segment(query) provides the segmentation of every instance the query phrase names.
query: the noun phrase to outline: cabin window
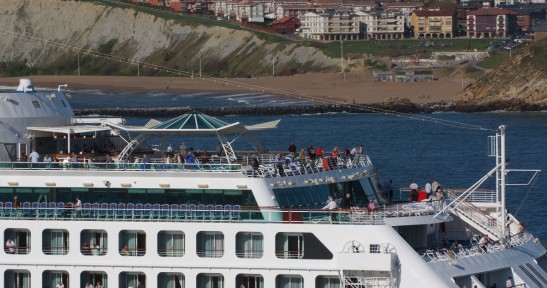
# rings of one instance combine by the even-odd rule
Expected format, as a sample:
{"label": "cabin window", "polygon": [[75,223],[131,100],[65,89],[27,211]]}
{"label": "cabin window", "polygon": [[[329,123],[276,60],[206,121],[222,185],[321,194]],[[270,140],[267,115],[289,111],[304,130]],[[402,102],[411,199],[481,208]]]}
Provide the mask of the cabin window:
{"label": "cabin window", "polygon": [[122,256],[144,256],[146,253],[146,235],[144,231],[139,231],[121,230],[119,236],[119,254]]}
{"label": "cabin window", "polygon": [[185,286],[185,278],[183,274],[181,273],[159,273],[158,276],[158,283],[157,287],[160,288],[184,288]]}
{"label": "cabin window", "polygon": [[281,259],[301,259],[304,254],[304,239],[303,234],[283,233],[278,233],[276,236],[276,256]]}
{"label": "cabin window", "polygon": [[196,249],[197,251],[197,255],[200,257],[219,258],[223,256],[224,252],[224,235],[220,232],[199,232],[197,236],[197,245]]}
{"label": "cabin window", "polygon": [[262,275],[246,274],[238,274],[236,278],[236,287],[241,287],[239,286],[243,284],[245,287],[252,288],[264,288],[264,279]]}
{"label": "cabin window", "polygon": [[318,276],[316,279],[316,283],[315,287],[320,288],[339,288],[341,287],[340,280],[338,276]]}
{"label": "cabin window", "polygon": [[[84,271],[81,273],[80,282],[80,287],[85,287],[85,285],[90,284],[94,287],[99,287],[108,288],[108,275],[106,272],[102,271]],[[66,283],[65,286],[66,288]]]}
{"label": "cabin window", "polygon": [[34,108],[41,108],[41,105],[39,101],[37,100],[32,100],[32,105],[33,103]]}
{"label": "cabin window", "polygon": [[81,254],[89,256],[102,256],[107,254],[108,248],[108,236],[106,230],[82,230],[80,238],[80,246]]}
{"label": "cabin window", "polygon": [[30,288],[31,287],[30,282],[31,284],[30,272],[26,270],[6,270],[4,274],[4,287]]}
{"label": "cabin window", "polygon": [[68,247],[69,239],[69,233],[65,230],[47,229],[43,231],[42,240],[42,249],[44,254],[49,255],[65,255],[68,253],[69,245]]}
{"label": "cabin window", "polygon": [[146,276],[147,275],[142,272],[121,272],[119,275],[119,286],[117,287],[138,287],[139,283],[147,287],[146,282]]}
{"label": "cabin window", "polygon": [[158,255],[162,257],[183,257],[185,250],[185,237],[183,231],[160,231],[158,234]]}
{"label": "cabin window", "polygon": [[302,276],[298,275],[278,275],[276,278],[276,287],[279,288],[303,288],[304,286],[304,281]]}
{"label": "cabin window", "polygon": [[197,279],[197,287],[212,288],[223,288],[224,286],[224,280],[222,275],[220,274],[209,274],[201,273],[203,274],[198,274]]}
{"label": "cabin window", "polygon": [[59,282],[63,283],[63,284],[65,288],[69,288],[69,275],[67,271],[55,271],[47,270],[43,272],[42,277],[42,287],[56,287],[56,286]]}
{"label": "cabin window", "polygon": [[[31,234],[29,230],[25,229],[6,229],[4,233],[4,244],[5,242],[4,250],[6,254],[29,254],[31,250]],[[8,248],[8,241],[11,242]]]}
{"label": "cabin window", "polygon": [[236,253],[238,257],[243,258],[262,258],[263,254],[263,237],[262,233],[254,232],[239,232],[236,236]]}

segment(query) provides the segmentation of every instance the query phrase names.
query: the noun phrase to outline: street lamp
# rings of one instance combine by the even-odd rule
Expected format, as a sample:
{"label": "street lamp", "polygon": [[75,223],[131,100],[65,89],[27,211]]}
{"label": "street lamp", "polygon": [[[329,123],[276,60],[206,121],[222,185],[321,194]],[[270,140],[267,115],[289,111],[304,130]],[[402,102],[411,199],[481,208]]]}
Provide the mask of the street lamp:
{"label": "street lamp", "polygon": [[341,34],[340,36],[340,43],[341,59],[341,68],[343,76],[343,80],[345,81],[345,73],[344,64],[343,47],[343,39]]}

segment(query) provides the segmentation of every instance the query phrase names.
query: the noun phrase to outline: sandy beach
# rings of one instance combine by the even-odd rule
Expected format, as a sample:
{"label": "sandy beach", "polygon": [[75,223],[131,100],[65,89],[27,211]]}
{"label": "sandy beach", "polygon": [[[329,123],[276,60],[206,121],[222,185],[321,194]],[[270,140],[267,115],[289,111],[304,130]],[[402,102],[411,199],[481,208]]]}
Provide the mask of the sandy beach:
{"label": "sandy beach", "polygon": [[[207,91],[214,92],[255,92],[274,93],[292,98],[301,98],[328,103],[338,102],[343,103],[379,103],[388,98],[407,98],[416,103],[434,102],[443,100],[447,101],[458,100],[463,87],[461,75],[451,76],[440,76],[438,80],[412,83],[398,83],[394,82],[374,83],[370,72],[353,72],[346,74],[345,81],[341,73],[310,73],[291,76],[225,79],[211,78],[145,77],[99,76],[32,76],[24,77],[33,79],[35,87],[57,88],[58,84],[68,84],[69,90],[95,89],[107,91],[146,92],[178,92],[183,93]],[[0,78],[0,86],[16,86],[20,77]],[[467,78],[463,84],[470,83]]]}

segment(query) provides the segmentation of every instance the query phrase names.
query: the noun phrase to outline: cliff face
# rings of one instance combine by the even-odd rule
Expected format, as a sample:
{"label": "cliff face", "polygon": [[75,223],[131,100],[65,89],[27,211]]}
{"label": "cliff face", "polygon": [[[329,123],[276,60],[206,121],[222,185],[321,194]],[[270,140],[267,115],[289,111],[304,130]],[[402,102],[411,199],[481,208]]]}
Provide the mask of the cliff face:
{"label": "cliff face", "polygon": [[[286,42],[276,42],[264,40],[247,31],[215,26],[205,26],[185,23],[183,18],[173,17],[169,20],[128,8],[116,8],[88,2],[49,0],[3,0],[0,21],[0,33],[3,39],[0,43],[0,63],[4,63],[4,71],[7,63],[18,63],[39,73],[48,73],[47,67],[62,67],[61,72],[55,70],[54,73],[74,73],[78,56],[75,47],[104,52],[134,61],[147,62],[186,71],[199,69],[199,54],[202,60],[202,69],[209,74],[225,76],[241,76],[271,74],[272,68],[272,55],[275,55],[276,71],[292,68],[302,71],[327,69],[338,65],[338,61],[327,57],[317,49]],[[94,73],[106,73],[105,69],[136,71],[136,65],[111,64],[107,59],[93,57],[85,53],[80,53],[80,66]],[[66,49],[58,44],[67,44]]]}
{"label": "cliff face", "polygon": [[509,60],[502,64],[499,68],[488,73],[483,76],[471,86],[467,87],[461,102],[465,104],[478,105],[488,105],[496,103],[494,102],[503,103],[509,109],[514,108],[518,110],[520,105],[533,105],[539,108],[547,107],[547,37],[529,47],[523,48],[515,54]]}

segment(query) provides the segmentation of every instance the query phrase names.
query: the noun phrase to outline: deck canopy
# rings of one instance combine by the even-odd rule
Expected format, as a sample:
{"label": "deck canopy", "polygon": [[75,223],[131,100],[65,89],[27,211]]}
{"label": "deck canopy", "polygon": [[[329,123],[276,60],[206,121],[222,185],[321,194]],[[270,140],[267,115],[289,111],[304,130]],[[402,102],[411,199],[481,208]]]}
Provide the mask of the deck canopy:
{"label": "deck canopy", "polygon": [[139,134],[131,140],[127,140],[128,145],[123,149],[119,156],[122,161],[126,161],[134,149],[149,136],[160,135],[207,136],[217,136],[222,146],[225,157],[229,163],[236,160],[237,158],[231,144],[235,139],[230,141],[225,137],[229,135],[238,137],[243,135],[259,152],[264,150],[264,145],[245,132],[276,128],[280,120],[271,121],[250,126],[242,126],[239,122],[229,123],[197,111],[191,111],[182,115],[163,122],[151,119],[146,126],[130,126],[114,123],[104,123],[115,130],[129,134]]}
{"label": "deck canopy", "polygon": [[150,127],[146,126],[129,126],[111,123],[105,123],[114,129],[126,132],[150,135],[166,135],[170,134],[183,135],[239,135],[251,130],[259,130],[275,128],[280,120],[273,121],[250,126],[242,126],[239,122],[229,123],[197,111],[192,111],[187,113]]}

